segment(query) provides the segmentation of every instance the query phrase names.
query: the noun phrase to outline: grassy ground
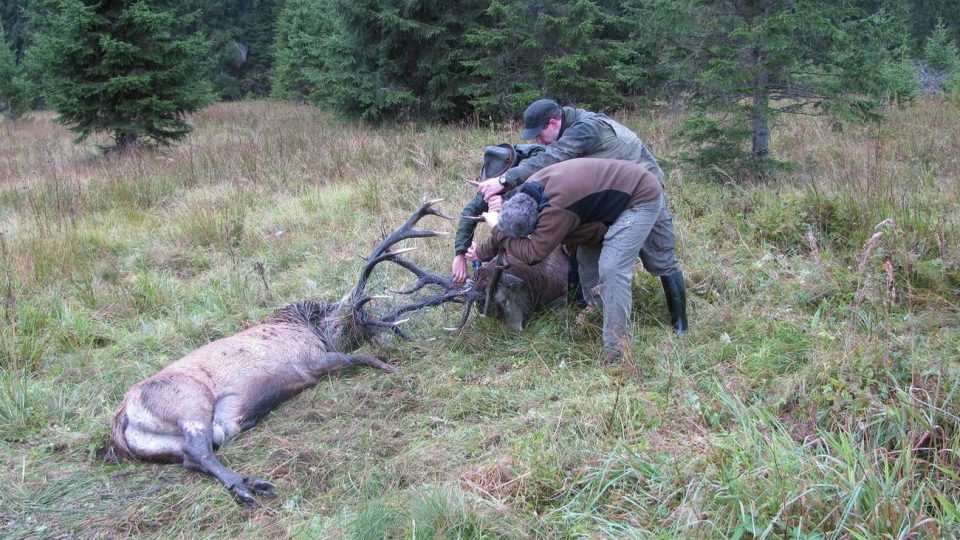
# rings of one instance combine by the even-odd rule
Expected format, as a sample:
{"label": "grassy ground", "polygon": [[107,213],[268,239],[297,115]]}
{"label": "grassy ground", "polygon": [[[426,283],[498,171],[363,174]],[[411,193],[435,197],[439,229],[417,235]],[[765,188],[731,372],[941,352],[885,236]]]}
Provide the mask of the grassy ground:
{"label": "grassy ground", "polygon": [[[402,368],[395,376],[363,369],[331,378],[289,402],[218,452],[226,465],[276,482],[282,495],[251,511],[237,506],[217,482],[174,465],[104,464],[99,455],[111,414],[129,386],[203,343],[249,326],[287,302],[314,297],[337,299],[352,287],[362,255],[412,211],[424,195],[446,195],[451,214],[472,195],[460,180],[475,175],[483,145],[515,139],[516,129],[445,128],[374,130],[335,121],[316,109],[273,103],[219,104],[195,116],[196,131],[184,144],[152,154],[103,158],[90,145],[73,146],[70,135],[46,116],[0,124],[0,461],[0,535],[10,538],[67,536],[372,538],[765,537],[821,538],[954,537],[960,533],[960,112],[954,105],[930,102],[892,113],[887,124],[836,132],[814,119],[784,120],[774,151],[797,166],[775,185],[736,185],[674,169],[667,183],[688,284],[692,333],[681,340],[671,335],[658,281],[638,269],[635,281],[634,346],[621,368],[602,368],[597,317],[567,309],[541,316],[520,336],[478,317],[459,335],[446,337],[421,321],[422,341],[385,344],[380,352]],[[678,150],[668,138],[677,117],[624,117],[663,156]],[[450,245],[435,239],[422,244],[419,261],[439,271],[449,269]],[[429,222],[451,232],[453,224]]]}

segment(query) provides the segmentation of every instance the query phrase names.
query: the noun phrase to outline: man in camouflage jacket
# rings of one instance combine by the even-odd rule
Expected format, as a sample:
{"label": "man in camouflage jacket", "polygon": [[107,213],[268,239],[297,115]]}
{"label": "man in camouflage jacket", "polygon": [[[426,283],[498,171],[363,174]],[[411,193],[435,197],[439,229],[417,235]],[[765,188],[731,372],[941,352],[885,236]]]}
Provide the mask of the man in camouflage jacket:
{"label": "man in camouflage jacket", "polygon": [[[473,199],[463,208],[455,234],[454,245],[455,254],[451,266],[453,280],[458,283],[463,283],[467,276],[467,263],[464,256],[473,241],[475,230],[478,222],[472,219],[488,211],[498,211],[503,199],[499,197],[489,205],[481,193],[477,193]],[[536,144],[524,144],[512,145],[504,143],[496,146],[488,146],[484,153],[484,163],[480,173],[480,180],[498,177],[511,168],[545,151],[546,147]],[[508,198],[512,195],[512,191],[504,194],[503,198]]]}

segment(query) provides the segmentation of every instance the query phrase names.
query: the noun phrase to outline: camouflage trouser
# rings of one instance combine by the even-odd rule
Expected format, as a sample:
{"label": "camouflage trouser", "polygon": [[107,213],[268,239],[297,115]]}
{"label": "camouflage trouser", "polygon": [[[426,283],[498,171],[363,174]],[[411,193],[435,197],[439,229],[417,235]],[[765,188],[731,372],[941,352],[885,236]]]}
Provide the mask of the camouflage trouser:
{"label": "camouflage trouser", "polygon": [[577,253],[580,276],[584,297],[588,304],[602,306],[604,347],[606,354],[621,352],[621,343],[630,344],[630,316],[632,309],[631,283],[634,263],[639,254],[645,268],[652,274],[657,276],[670,275],[680,270],[675,254],[675,236],[671,217],[665,203],[663,196],[656,199],[638,204],[624,211],[609,228],[601,246],[579,246]]}

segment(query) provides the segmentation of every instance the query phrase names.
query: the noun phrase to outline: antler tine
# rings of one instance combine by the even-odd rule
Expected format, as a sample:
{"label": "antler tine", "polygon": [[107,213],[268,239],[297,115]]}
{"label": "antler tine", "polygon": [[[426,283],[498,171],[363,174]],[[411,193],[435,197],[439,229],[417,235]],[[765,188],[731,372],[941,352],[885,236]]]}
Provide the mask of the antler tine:
{"label": "antler tine", "polygon": [[418,291],[430,283],[425,279],[418,279],[413,285],[407,288],[402,290],[398,290],[390,289],[390,292],[400,295],[408,295]]}
{"label": "antler tine", "polygon": [[412,340],[411,336],[399,328],[399,325],[409,321],[409,319],[405,319],[393,322],[389,322],[378,319],[369,319],[364,323],[367,325],[376,327],[389,329],[395,332],[398,336],[407,341]]}
{"label": "antler tine", "polygon": [[441,304],[447,302],[466,303],[465,312],[456,329],[462,328],[466,322],[473,302],[481,299],[481,293],[469,286],[465,287],[456,283],[452,279],[427,272],[422,269],[412,262],[400,257],[396,257],[389,259],[394,263],[408,270],[419,278],[409,289],[401,291],[394,291],[398,294],[410,294],[419,290],[428,285],[436,285],[443,288],[445,292],[428,297],[418,302],[411,303],[397,308],[383,318],[388,321],[408,312]]}
{"label": "antler tine", "polygon": [[393,328],[399,325],[404,323],[409,322],[409,319],[405,319],[394,321],[387,321],[380,319],[375,318],[373,319],[367,319],[365,322],[366,325],[384,328]]}
{"label": "antler tine", "polygon": [[397,294],[410,294],[419,290],[428,285],[436,285],[444,290],[440,293],[396,308],[381,318],[365,318],[364,324],[371,326],[390,329],[403,339],[411,339],[411,336],[399,329],[398,325],[407,320],[397,320],[403,314],[424,308],[451,302],[467,304],[465,311],[458,328],[462,328],[468,318],[471,303],[480,299],[481,294],[470,286],[465,287],[456,283],[452,279],[427,272],[412,262],[405,259],[399,255],[417,248],[403,248],[391,251],[390,248],[404,239],[437,236],[444,234],[436,231],[414,229],[415,224],[426,215],[434,215],[448,220],[452,219],[435,207],[442,199],[424,200],[419,209],[410,216],[406,222],[381,241],[373,251],[362,268],[360,278],[351,296],[351,301],[354,308],[359,310],[362,306],[378,296],[364,295],[363,291],[373,269],[378,263],[388,260],[412,272],[418,279],[411,287]]}
{"label": "antler tine", "polygon": [[401,249],[391,253],[388,249],[405,239],[439,236],[447,234],[430,230],[420,230],[413,228],[422,218],[428,215],[435,215],[444,219],[452,219],[434,206],[444,199],[440,198],[436,199],[425,199],[418,210],[409,217],[406,222],[395,230],[378,244],[368,258],[361,271],[360,277],[352,295],[354,299],[353,303],[356,304],[356,299],[362,297],[365,286],[373,269],[378,263],[391,258],[405,251]]}
{"label": "antler tine", "polygon": [[388,299],[393,298],[389,295],[365,295],[354,303],[354,308],[360,308],[369,302],[375,299]]}
{"label": "antler tine", "polygon": [[465,178],[464,182],[470,185],[475,187],[479,187],[481,183],[479,181],[466,179]]}
{"label": "antler tine", "polygon": [[438,198],[434,199],[425,199],[422,207],[426,214],[434,215],[448,220],[452,220],[452,218],[436,207],[433,206],[445,200],[443,198]]}
{"label": "antler tine", "polygon": [[427,272],[420,268],[412,262],[402,258],[397,257],[391,260],[398,265],[410,271],[420,279],[417,281],[425,281],[424,285],[429,284],[433,284],[442,286],[448,289],[457,289],[462,287],[451,279]]}
{"label": "antler tine", "polygon": [[459,303],[463,303],[474,300],[474,296],[479,295],[474,291],[469,290],[465,291],[447,291],[441,294],[428,297],[418,302],[414,302],[395,309],[382,318],[383,321],[391,321],[404,314],[428,307],[436,306],[448,302]]}
{"label": "antler tine", "polygon": [[472,299],[467,299],[465,307],[464,312],[458,324],[454,327],[444,327],[443,330],[450,332],[455,332],[461,330],[466,324],[468,320],[474,300]]}

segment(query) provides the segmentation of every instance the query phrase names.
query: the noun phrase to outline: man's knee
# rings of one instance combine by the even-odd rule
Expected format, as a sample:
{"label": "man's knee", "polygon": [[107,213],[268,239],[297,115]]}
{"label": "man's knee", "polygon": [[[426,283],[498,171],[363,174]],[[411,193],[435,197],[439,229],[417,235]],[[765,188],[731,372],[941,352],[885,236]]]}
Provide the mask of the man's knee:
{"label": "man's knee", "polygon": [[680,266],[675,256],[671,255],[669,256],[651,257],[641,253],[641,261],[645,270],[655,277],[660,277],[674,274],[680,270]]}
{"label": "man's knee", "polygon": [[672,274],[680,270],[679,264],[675,254],[676,236],[671,226],[664,226],[660,222],[647,240],[639,254],[641,261],[646,271],[657,277]]}
{"label": "man's knee", "polygon": [[632,278],[633,270],[633,263],[635,259],[631,260],[629,263],[615,258],[605,258],[601,257],[598,267],[600,277],[599,280],[601,283],[614,285],[621,284],[628,286]]}

